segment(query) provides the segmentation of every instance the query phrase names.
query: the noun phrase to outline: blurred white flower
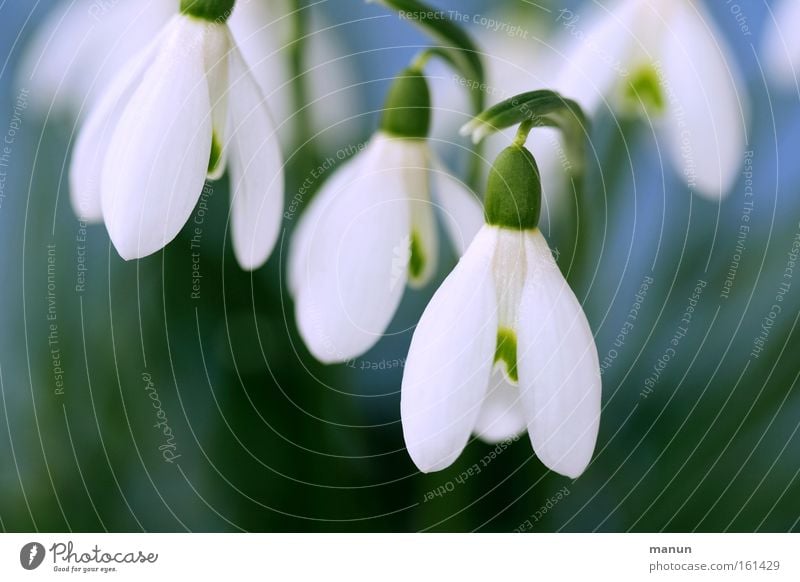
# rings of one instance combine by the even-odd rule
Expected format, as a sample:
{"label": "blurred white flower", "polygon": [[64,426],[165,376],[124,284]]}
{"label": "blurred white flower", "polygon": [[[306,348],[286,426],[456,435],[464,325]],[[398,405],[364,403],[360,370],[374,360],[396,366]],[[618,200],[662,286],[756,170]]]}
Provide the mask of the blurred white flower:
{"label": "blurred white flower", "polygon": [[592,457],[599,425],[601,388],[599,364],[594,339],[581,306],[556,265],[546,241],[538,229],[517,230],[485,225],[425,310],[413,336],[402,383],[401,410],[404,435],[409,454],[422,472],[440,471],[456,461],[472,433],[489,442],[505,441],[527,429],[536,454],[548,468],[574,478],[582,473]]}
{"label": "blurred white flower", "polygon": [[407,283],[416,287],[424,285],[434,272],[438,254],[438,240],[434,207],[439,208],[452,242],[460,254],[482,223],[482,209],[467,187],[450,175],[436,158],[424,139],[396,137],[379,130],[360,153],[338,170],[316,195],[302,216],[293,237],[289,260],[289,287],[295,299],[299,330],[311,353],[319,360],[327,363],[342,362],[363,354],[378,341],[388,326],[400,302]]}
{"label": "blurred white flower", "polygon": [[[20,64],[17,84],[30,89],[32,104],[41,114],[62,113],[83,117],[122,67],[161,30],[171,17],[179,13],[179,0],[62,0],[46,17],[27,45]],[[292,93],[292,76],[289,64],[289,52],[292,46],[292,19],[289,1],[284,0],[238,0],[227,23],[245,59],[268,100],[275,118],[281,121],[278,130],[283,141],[290,143],[296,130],[294,115],[302,104],[295,103]],[[308,9],[309,25],[304,63],[310,103],[309,110],[314,132],[321,132],[318,139],[325,148],[351,141],[357,130],[357,123],[342,123],[348,118],[357,116],[360,110],[360,94],[353,70],[338,39],[339,30],[328,26],[320,10]]]}
{"label": "blurred white flower", "polygon": [[178,0],[118,0],[112,3],[95,0],[63,0],[49,12],[27,45],[20,63],[17,84],[30,88],[32,103],[42,114],[67,112],[82,117],[91,107],[125,63],[153,38],[172,16],[178,13]]}
{"label": "blurred white flower", "polygon": [[282,159],[274,125],[262,94],[224,23],[211,22],[189,16],[175,15],[151,43],[123,67],[89,115],[77,139],[70,170],[70,182],[73,205],[80,216],[88,220],[103,219],[117,251],[125,259],[140,258],[158,251],[176,236],[190,216],[201,193],[206,177],[219,178],[229,160],[232,185],[232,224],[233,246],[238,262],[246,269],[258,268],[269,256],[277,237],[283,205],[283,180]]}
{"label": "blurred white flower", "polygon": [[724,38],[699,2],[688,0],[619,0],[606,7],[601,6],[586,18],[580,13],[564,9],[558,13],[557,22],[564,27],[566,53],[553,87],[567,97],[577,100],[591,115],[604,105],[619,113],[648,116],[666,140],[668,153],[674,166],[698,193],[713,199],[727,195],[737,177],[745,154],[748,105],[736,61]]}
{"label": "blurred white flower", "polygon": [[[238,0],[228,23],[245,59],[268,99],[276,119],[281,120],[279,134],[286,143],[290,143],[296,131],[296,115],[300,107],[307,106],[315,141],[325,149],[334,149],[344,143],[351,143],[359,133],[359,116],[362,112],[362,91],[358,84],[353,65],[339,37],[346,29],[329,25],[321,9],[306,8],[304,14],[308,21],[303,39],[305,54],[301,65],[304,72],[301,79],[294,79],[290,66],[290,52],[297,40],[293,25],[292,4],[286,0]],[[306,82],[309,104],[297,103],[291,86],[297,81]]]}
{"label": "blurred white flower", "polygon": [[766,18],[765,29],[763,37],[763,52],[766,72],[772,81],[779,86],[789,89],[796,88],[800,74],[800,37],[797,33],[797,28],[800,24],[800,3],[796,0],[776,0],[773,14],[768,14]]}

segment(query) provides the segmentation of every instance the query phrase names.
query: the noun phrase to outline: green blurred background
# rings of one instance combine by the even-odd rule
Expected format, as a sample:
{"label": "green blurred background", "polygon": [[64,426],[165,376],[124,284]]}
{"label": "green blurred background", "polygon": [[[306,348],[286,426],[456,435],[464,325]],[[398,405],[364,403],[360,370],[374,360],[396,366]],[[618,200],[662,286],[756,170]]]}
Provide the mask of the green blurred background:
{"label": "green blurred background", "polygon": [[[163,252],[129,264],[118,258],[102,226],[82,227],[70,208],[66,174],[75,121],[70,115],[23,110],[13,142],[0,209],[0,524],[2,531],[781,531],[800,529],[800,390],[799,279],[785,292],[780,313],[770,316],[800,224],[800,110],[797,91],[775,90],[763,78],[758,48],[769,1],[742,2],[753,36],[744,36],[725,2],[705,2],[738,58],[750,97],[754,206],[744,247],[739,239],[747,183],[744,174],[721,205],[692,195],[663,159],[645,122],[616,121],[608,112],[595,120],[591,139],[599,160],[587,169],[585,210],[593,222],[577,242],[585,261],[573,264],[571,225],[550,224],[549,237],[587,312],[603,363],[603,415],[595,459],[575,482],[544,469],[524,437],[487,461],[494,447],[473,440],[454,466],[436,474],[420,475],[405,452],[399,418],[399,385],[414,323],[456,259],[444,244],[437,281],[420,291],[408,291],[387,337],[368,353],[348,365],[324,366],[314,361],[299,339],[284,278],[287,246],[296,220],[287,219],[279,246],[266,266],[252,274],[241,271],[233,258],[227,230],[227,180],[212,183],[202,226],[200,298],[192,298],[193,264],[190,227]],[[324,17],[357,84],[342,89],[361,103],[357,116],[325,129],[325,144],[306,145],[302,127],[286,144],[288,202],[322,159],[371,135],[389,81],[428,39],[378,5],[336,0],[301,6]],[[0,3],[0,133],[11,127],[20,90],[16,68],[28,40],[55,2],[10,0]],[[552,30],[555,10],[580,2],[439,2],[438,7],[467,13],[504,14],[537,30]],[[660,364],[699,280],[705,283],[689,328],[668,364]],[[464,169],[466,141],[454,135],[443,153],[454,167]],[[168,441],[156,426],[155,393],[174,437]],[[622,345],[614,343],[635,305],[641,308]],[[766,319],[769,334],[757,358],[752,352]],[[732,284],[728,270],[741,254]],[[480,472],[459,478],[477,462]],[[319,32],[307,17],[310,35]]]}

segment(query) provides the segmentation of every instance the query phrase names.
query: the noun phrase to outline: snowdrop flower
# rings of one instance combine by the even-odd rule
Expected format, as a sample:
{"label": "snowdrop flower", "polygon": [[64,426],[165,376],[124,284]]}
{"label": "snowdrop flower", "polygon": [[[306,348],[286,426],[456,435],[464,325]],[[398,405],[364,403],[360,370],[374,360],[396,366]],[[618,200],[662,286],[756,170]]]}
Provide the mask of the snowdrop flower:
{"label": "snowdrop flower", "polygon": [[[30,89],[32,105],[40,114],[65,113],[81,118],[89,111],[121,68],[149,42],[180,9],[180,0],[62,0],[48,14],[27,44],[20,65],[17,86]],[[239,0],[227,23],[244,59],[268,100],[275,119],[283,120],[277,129],[284,144],[290,142],[297,130],[295,112],[308,104],[298,104],[293,95],[293,76],[289,63],[293,43],[292,10],[289,0]],[[342,123],[347,119],[356,117],[361,108],[353,67],[341,56],[346,52],[338,40],[339,29],[329,26],[320,10],[306,8],[309,26],[304,49],[305,81],[308,87],[312,128],[324,147],[334,149],[356,130],[357,123]],[[335,125],[336,131],[325,131]]]}
{"label": "snowdrop flower", "polygon": [[455,462],[473,433],[489,443],[511,438],[527,430],[537,456],[549,469],[576,478],[587,467],[594,449],[599,426],[601,391],[599,362],[593,336],[581,306],[561,274],[538,227],[541,201],[540,175],[532,154],[516,143],[501,153],[489,174],[485,205],[486,222],[450,275],[439,288],[423,314],[413,336],[402,381],[401,412],[404,437],[410,456],[423,473],[440,470]]}
{"label": "snowdrop flower", "polygon": [[430,122],[430,99],[426,80],[419,70],[412,67],[400,74],[390,89],[380,128],[363,149],[336,172],[317,194],[304,213],[293,238],[289,259],[289,287],[294,297],[299,330],[308,348],[317,359],[326,363],[342,362],[361,355],[376,343],[387,328],[399,304],[407,284],[417,288],[426,284],[434,272],[438,253],[438,242],[434,206],[440,209],[456,250],[461,251],[480,226],[482,213],[479,204],[466,187],[448,173],[429,148],[426,141]]}
{"label": "snowdrop flower", "polygon": [[239,263],[246,269],[255,269],[267,260],[279,232],[283,202],[282,160],[274,125],[262,94],[224,24],[235,0],[182,0],[182,13],[173,17],[158,36],[120,71],[84,124],[77,141],[70,170],[72,201],[79,215],[89,220],[103,219],[116,249],[125,260],[143,257],[159,250],[176,236],[190,216],[201,193],[206,178],[218,179],[229,161],[232,184],[232,221],[233,247]]}
{"label": "snowdrop flower", "polygon": [[634,113],[651,117],[659,131],[665,137],[672,163],[698,193],[713,199],[726,195],[732,187],[744,158],[747,122],[747,100],[733,54],[700,2],[689,0],[617,0],[592,22],[585,22],[581,15],[565,9],[557,17],[571,46],[555,86],[559,92],[578,101],[591,115],[606,101],[617,113]]}
{"label": "snowdrop flower", "polygon": [[800,39],[795,28],[800,22],[800,3],[795,0],[780,0],[775,3],[774,20],[772,15],[767,16],[763,53],[767,72],[774,83],[787,89],[796,88],[797,80],[800,75]]}
{"label": "snowdrop flower", "polygon": [[30,89],[32,104],[40,113],[65,112],[80,116],[93,105],[116,74],[178,11],[179,0],[119,0],[112,2],[97,0],[62,0],[45,18],[27,45],[20,63],[17,84]]}

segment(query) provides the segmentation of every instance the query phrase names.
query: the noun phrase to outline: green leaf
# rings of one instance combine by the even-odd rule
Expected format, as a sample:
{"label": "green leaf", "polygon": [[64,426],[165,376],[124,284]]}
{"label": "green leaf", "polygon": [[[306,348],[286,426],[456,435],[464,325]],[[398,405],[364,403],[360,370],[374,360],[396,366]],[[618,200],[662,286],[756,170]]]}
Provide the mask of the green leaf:
{"label": "green leaf", "polygon": [[555,127],[563,132],[568,151],[567,155],[570,163],[575,165],[578,172],[582,171],[585,151],[585,142],[588,131],[588,122],[581,108],[575,101],[565,98],[556,92],[548,90],[538,90],[520,94],[497,104],[482,112],[461,128],[462,135],[472,135],[473,142],[477,143],[487,136],[504,129],[519,124],[528,123],[534,126]]}
{"label": "green leaf", "polygon": [[415,0],[375,0],[390,9],[394,10],[404,19],[411,21],[416,24],[439,44],[438,49],[430,51],[443,58],[466,79],[473,82],[468,84],[471,91],[473,105],[476,111],[482,111],[484,104],[484,95],[480,88],[484,83],[484,68],[476,46],[468,34],[459,26],[448,17],[444,11],[435,9],[422,2]]}

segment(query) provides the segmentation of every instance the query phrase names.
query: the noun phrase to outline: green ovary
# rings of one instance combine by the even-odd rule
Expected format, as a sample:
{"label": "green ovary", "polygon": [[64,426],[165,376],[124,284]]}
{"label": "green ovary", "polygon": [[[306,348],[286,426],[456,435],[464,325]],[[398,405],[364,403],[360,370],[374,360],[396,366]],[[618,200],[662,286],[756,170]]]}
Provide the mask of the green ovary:
{"label": "green ovary", "polygon": [[517,360],[517,340],[515,332],[508,328],[500,327],[497,333],[497,340],[494,361],[495,364],[502,362],[505,367],[505,373],[508,379],[514,383],[518,383]]}
{"label": "green ovary", "polygon": [[634,71],[624,88],[624,97],[628,103],[637,108],[642,104],[647,112],[653,114],[662,114],[666,108],[666,98],[663,90],[659,73],[653,66],[646,65]]}
{"label": "green ovary", "polygon": [[423,251],[423,247],[418,234],[416,231],[412,231],[410,244],[411,248],[409,264],[409,273],[413,279],[418,279],[423,274],[426,262],[426,258]]}

